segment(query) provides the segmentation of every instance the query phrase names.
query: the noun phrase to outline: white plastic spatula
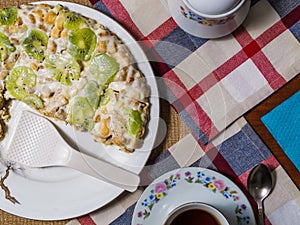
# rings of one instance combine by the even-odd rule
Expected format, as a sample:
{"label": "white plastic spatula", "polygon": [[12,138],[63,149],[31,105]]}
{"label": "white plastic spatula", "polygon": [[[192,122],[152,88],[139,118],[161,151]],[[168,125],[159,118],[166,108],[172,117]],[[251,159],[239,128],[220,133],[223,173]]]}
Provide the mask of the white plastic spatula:
{"label": "white plastic spatula", "polygon": [[121,168],[95,158],[82,153],[69,146],[51,122],[45,118],[28,111],[23,111],[21,117],[14,134],[8,147],[7,158],[8,159],[28,167],[41,167],[62,166],[69,167],[91,176],[102,180],[129,191],[132,192],[136,190],[140,180],[139,176],[133,173]]}

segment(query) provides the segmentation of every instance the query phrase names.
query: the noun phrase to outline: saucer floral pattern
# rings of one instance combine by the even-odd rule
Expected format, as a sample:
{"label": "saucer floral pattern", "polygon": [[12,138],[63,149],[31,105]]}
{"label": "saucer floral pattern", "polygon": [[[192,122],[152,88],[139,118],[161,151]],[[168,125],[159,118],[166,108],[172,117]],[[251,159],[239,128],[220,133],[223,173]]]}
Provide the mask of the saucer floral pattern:
{"label": "saucer floral pattern", "polygon": [[145,210],[143,211],[138,212],[138,218],[143,217],[143,219],[145,219],[150,216],[150,213],[154,205],[158,202],[168,194],[169,190],[175,187],[177,182],[181,179],[181,176],[178,172],[176,175],[172,175],[167,179],[163,182],[155,184],[154,188],[150,190],[150,196],[147,198],[141,203],[144,208],[145,206]]}
{"label": "saucer floral pattern", "polygon": [[[225,181],[214,176],[208,176],[205,172],[201,171],[188,170],[183,173],[177,172],[179,173],[172,174],[166,179],[164,181],[154,184],[151,188],[147,197],[140,202],[141,210],[138,211],[136,217],[142,220],[145,220],[150,217],[153,208],[160,200],[164,198],[174,189],[178,186],[179,182],[186,182],[192,185],[201,185],[209,190],[213,193],[222,195],[226,199],[233,200],[231,201],[236,202],[236,206],[233,210],[236,220],[236,225],[245,225],[250,223],[250,216],[246,213],[247,207],[245,203],[239,203],[240,198],[238,192],[226,185]],[[142,225],[140,222],[135,225]]]}
{"label": "saucer floral pattern", "polygon": [[234,201],[239,200],[239,197],[237,191],[233,190],[230,190],[230,188],[226,186],[223,180],[218,179],[215,177],[206,176],[206,174],[202,172],[198,171],[196,175],[196,177],[192,176],[191,172],[187,171],[185,174],[185,180],[190,183],[194,183],[201,184],[209,189],[213,192],[215,193],[219,192],[221,194],[226,198],[230,198]]}
{"label": "saucer floral pattern", "polygon": [[[234,201],[238,201],[240,198],[237,191],[235,190],[231,190],[230,187],[226,186],[224,181],[220,179],[218,179],[214,176],[211,177],[206,175],[204,172],[198,171],[194,177],[191,173],[191,172],[187,171],[186,173],[185,171],[185,179],[183,179],[189,183],[201,184],[209,189],[213,192],[215,193],[219,193],[225,197],[227,199],[231,199]],[[243,210],[244,212],[247,208],[246,204],[236,205],[235,211],[237,223],[239,225],[245,224],[249,224],[250,220],[250,217],[246,215],[247,216],[243,215]]]}

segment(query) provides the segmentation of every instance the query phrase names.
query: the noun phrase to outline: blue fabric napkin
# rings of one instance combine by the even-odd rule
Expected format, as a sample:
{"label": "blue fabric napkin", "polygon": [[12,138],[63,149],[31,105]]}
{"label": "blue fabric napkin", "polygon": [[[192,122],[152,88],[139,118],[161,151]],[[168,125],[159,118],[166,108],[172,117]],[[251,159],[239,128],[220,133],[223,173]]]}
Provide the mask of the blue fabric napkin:
{"label": "blue fabric napkin", "polygon": [[300,172],[300,90],[298,92],[275,108],[270,112],[261,118],[262,121],[273,136],[277,141],[283,150],[293,163]]}

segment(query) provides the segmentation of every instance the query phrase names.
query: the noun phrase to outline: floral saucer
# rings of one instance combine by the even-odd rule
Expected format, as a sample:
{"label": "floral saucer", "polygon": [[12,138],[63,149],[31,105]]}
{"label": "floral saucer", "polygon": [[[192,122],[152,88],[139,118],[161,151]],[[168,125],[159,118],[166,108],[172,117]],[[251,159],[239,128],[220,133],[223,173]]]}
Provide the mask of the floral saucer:
{"label": "floral saucer", "polygon": [[227,219],[230,225],[255,225],[255,217],[251,206],[245,195],[243,193],[233,182],[223,175],[209,169],[194,167],[190,167],[171,171],[158,178],[146,188],[136,205],[135,208],[132,220],[132,225],[145,225],[162,224],[168,214],[180,205],[191,202],[202,202],[211,205],[219,210]]}

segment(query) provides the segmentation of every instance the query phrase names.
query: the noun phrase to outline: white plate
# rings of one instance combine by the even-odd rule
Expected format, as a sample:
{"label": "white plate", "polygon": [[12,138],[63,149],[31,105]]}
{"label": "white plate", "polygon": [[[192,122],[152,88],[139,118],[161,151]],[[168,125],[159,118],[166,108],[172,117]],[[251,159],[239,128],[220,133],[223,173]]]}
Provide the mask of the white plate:
{"label": "white plate", "polygon": [[142,225],[163,224],[163,222],[169,213],[182,204],[193,202],[202,202],[210,205],[218,209],[227,219],[230,225],[255,225],[255,218],[250,204],[243,192],[230,180],[226,177],[214,171],[203,168],[191,167],[172,171],[165,174],[158,178],[150,185],[145,190],[137,203],[133,214],[132,225]]}
{"label": "white plate", "polygon": [[[121,189],[101,181],[67,168],[27,169],[26,170],[14,168],[11,172],[5,183],[9,188],[11,193],[21,204],[13,204],[9,201],[5,199],[4,191],[0,189],[0,209],[16,215],[28,218],[42,220],[57,220],[71,218],[86,214],[105,205],[114,199],[125,190]],[[129,48],[134,56],[140,70],[144,73],[148,83],[151,88],[151,94],[150,101],[151,105],[150,120],[148,124],[148,129],[143,146],[131,154],[125,153],[112,146],[105,146],[99,143],[94,142],[91,136],[86,133],[75,132],[70,126],[66,126],[64,123],[56,122],[57,125],[73,145],[78,145],[80,150],[91,154],[136,173],[140,172],[145,164],[153,148],[158,127],[159,115],[159,106],[158,91],[155,79],[150,65],[144,53],[138,44],[130,34],[116,22],[110,18],[96,10],[80,5],[72,3],[54,1],[48,2],[44,2],[53,5],[60,3],[67,7],[71,10],[76,11],[85,16],[93,19],[106,26],[113,32],[117,34]],[[20,111],[29,108],[22,103],[13,104],[12,113],[12,118],[9,124],[9,134],[1,144],[0,149],[1,156],[5,155],[5,148],[11,136],[11,134],[20,114]],[[6,167],[0,163],[0,176],[4,175]],[[34,4],[40,4],[42,2],[38,2]]]}

